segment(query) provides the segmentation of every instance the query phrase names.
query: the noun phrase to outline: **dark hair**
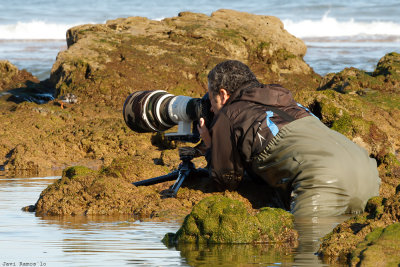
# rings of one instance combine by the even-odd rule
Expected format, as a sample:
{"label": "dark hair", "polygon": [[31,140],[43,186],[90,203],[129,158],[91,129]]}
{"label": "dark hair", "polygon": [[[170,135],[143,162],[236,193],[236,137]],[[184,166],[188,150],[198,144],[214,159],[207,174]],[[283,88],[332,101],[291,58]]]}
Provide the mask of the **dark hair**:
{"label": "dark hair", "polygon": [[228,60],[218,64],[209,72],[208,77],[209,89],[214,95],[219,93],[219,89],[223,88],[231,94],[245,84],[254,81],[258,82],[256,77],[249,67],[243,63],[239,61],[235,60]]}

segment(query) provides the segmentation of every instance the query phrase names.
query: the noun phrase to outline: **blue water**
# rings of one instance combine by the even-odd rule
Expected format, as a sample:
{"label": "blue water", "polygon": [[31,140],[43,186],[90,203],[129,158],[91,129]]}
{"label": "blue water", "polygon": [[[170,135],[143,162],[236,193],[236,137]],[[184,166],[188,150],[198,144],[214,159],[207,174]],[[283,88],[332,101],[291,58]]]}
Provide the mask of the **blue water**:
{"label": "blue water", "polygon": [[209,15],[214,11],[223,8],[238,10],[255,14],[276,16],[282,20],[286,30],[305,41],[308,47],[307,53],[304,59],[318,73],[322,75],[331,72],[337,72],[346,67],[354,67],[368,71],[372,71],[381,57],[390,52],[400,52],[400,2],[395,0],[385,1],[374,0],[362,1],[346,1],[342,0],[330,1],[294,0],[287,1],[275,0],[238,1],[226,0],[200,0],[196,1],[178,0],[161,0],[149,1],[127,0],[22,0],[14,1],[0,0],[0,59],[7,59],[22,69],[26,69],[42,80],[49,77],[51,68],[59,51],[66,49],[65,33],[68,28],[76,25],[88,23],[103,23],[108,20],[122,17],[141,16],[156,20],[176,16],[182,11],[200,12]]}

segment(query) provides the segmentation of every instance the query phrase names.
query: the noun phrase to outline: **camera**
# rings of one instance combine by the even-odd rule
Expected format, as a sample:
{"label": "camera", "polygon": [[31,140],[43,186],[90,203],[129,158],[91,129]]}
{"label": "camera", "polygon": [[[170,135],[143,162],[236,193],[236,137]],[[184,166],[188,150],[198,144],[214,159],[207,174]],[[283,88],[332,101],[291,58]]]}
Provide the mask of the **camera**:
{"label": "camera", "polygon": [[171,140],[175,140],[186,141],[195,143],[199,141],[200,137],[196,125],[200,118],[204,118],[207,128],[211,124],[214,114],[210,111],[211,105],[208,93],[201,98],[193,98],[181,95],[176,96],[163,90],[158,90],[150,91],[136,91],[128,96],[124,103],[123,110],[123,115],[125,122],[131,130],[139,133],[152,132],[163,132],[178,124],[178,132],[174,133],[165,133],[166,137]]}

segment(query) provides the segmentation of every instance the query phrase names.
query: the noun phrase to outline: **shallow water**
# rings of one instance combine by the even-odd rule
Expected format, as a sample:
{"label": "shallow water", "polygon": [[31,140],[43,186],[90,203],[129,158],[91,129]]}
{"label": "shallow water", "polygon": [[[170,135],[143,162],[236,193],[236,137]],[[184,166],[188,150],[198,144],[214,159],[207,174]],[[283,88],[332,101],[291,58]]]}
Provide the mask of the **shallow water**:
{"label": "shallow water", "polygon": [[279,249],[264,244],[260,245],[227,245],[205,246],[187,245],[176,248],[168,248],[160,241],[166,232],[176,232],[180,225],[175,222],[140,222],[128,217],[63,217],[38,217],[33,213],[21,211],[21,207],[34,204],[42,191],[59,176],[25,178],[11,178],[0,172],[0,266],[22,266],[21,263],[26,263],[30,266],[121,266],[125,265],[170,266],[250,266],[254,265],[269,266],[325,266],[315,254],[319,246],[319,238],[329,231],[338,223],[342,221],[347,217],[339,217],[320,219],[312,218],[297,219],[296,226],[300,234],[299,246],[295,249]]}

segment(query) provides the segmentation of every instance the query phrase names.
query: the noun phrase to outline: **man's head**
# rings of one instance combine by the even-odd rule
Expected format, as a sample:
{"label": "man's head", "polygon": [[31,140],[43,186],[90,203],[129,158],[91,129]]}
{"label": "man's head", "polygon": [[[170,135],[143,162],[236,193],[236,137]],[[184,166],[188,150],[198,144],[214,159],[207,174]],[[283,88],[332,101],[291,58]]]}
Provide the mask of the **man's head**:
{"label": "man's head", "polygon": [[219,93],[219,89],[223,88],[230,94],[231,94],[248,82],[257,81],[256,77],[249,67],[243,63],[239,61],[235,60],[228,60],[218,64],[209,72],[208,77],[208,88],[214,95]]}
{"label": "man's head", "polygon": [[208,90],[212,107],[212,110],[216,115],[218,112],[227,101],[232,93],[233,93],[240,88],[245,84],[250,82],[257,81],[256,77],[249,67],[243,63],[239,61],[235,60],[229,60],[218,64],[212,69],[208,75]]}

